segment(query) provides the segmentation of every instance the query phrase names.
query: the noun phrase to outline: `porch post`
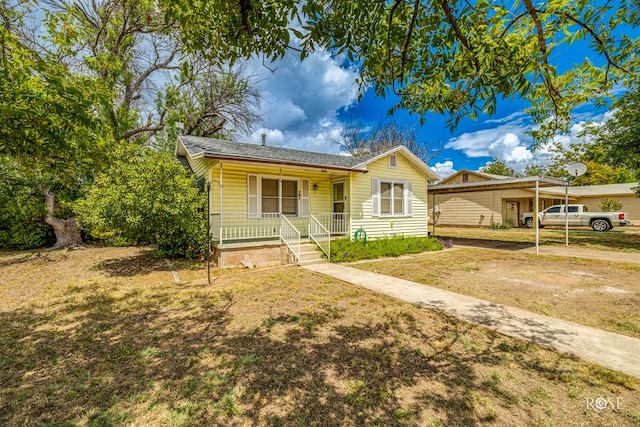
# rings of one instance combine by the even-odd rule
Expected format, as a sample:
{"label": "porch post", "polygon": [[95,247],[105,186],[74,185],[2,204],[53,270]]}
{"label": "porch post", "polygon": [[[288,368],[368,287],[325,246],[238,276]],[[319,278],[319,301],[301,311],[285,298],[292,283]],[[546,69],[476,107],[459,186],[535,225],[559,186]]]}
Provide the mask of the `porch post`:
{"label": "porch post", "polygon": [[568,248],[569,242],[568,219],[568,181],[566,186],[565,184],[565,244]]}
{"label": "porch post", "polygon": [[353,222],[352,213],[352,176],[353,172],[349,172],[348,175],[349,194],[348,207],[348,236],[351,237],[353,229],[352,220]]}
{"label": "porch post", "polygon": [[539,202],[539,178],[540,177],[536,176],[535,197],[534,213],[533,217],[535,230],[536,246],[536,254],[539,254],[539,222],[538,218]]}
{"label": "porch post", "polygon": [[220,212],[219,231],[219,243],[222,247],[223,233],[223,172],[222,167],[223,169],[223,164],[220,159],[219,168],[219,207]]}

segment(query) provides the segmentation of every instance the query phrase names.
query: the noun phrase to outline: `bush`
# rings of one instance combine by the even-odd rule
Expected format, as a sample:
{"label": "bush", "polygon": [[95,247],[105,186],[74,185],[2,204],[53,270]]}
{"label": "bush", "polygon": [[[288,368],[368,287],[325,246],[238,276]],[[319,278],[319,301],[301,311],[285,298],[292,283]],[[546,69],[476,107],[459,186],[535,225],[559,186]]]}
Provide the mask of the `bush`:
{"label": "bush", "polygon": [[442,250],[443,244],[435,238],[429,237],[393,237],[373,240],[369,240],[365,243],[348,238],[335,240],[331,242],[331,261],[340,262],[353,261],[363,259],[373,259],[388,256],[394,257],[407,254],[413,254],[428,251]]}
{"label": "bush", "polygon": [[52,228],[44,222],[45,208],[43,194],[35,188],[33,184],[21,176],[6,159],[0,159],[0,248],[25,250],[39,248],[51,244],[55,241]]}
{"label": "bush", "polygon": [[510,223],[492,223],[491,228],[491,229],[496,230],[507,230],[513,227],[512,226]]}
{"label": "bush", "polygon": [[601,211],[606,212],[612,212],[621,211],[623,208],[623,203],[618,200],[614,200],[606,198],[605,198],[603,199],[602,199],[599,206],[600,206]]}
{"label": "bush", "polygon": [[177,256],[194,257],[204,254],[206,250],[206,233],[207,223],[204,213],[206,202],[206,195],[202,189],[196,188],[195,179],[175,158],[172,153],[135,147],[123,147],[118,155],[119,159],[109,170],[97,177],[85,200],[78,204],[78,211],[83,227],[95,236],[106,237],[107,243],[121,245],[130,242],[136,244],[154,244],[156,256]]}

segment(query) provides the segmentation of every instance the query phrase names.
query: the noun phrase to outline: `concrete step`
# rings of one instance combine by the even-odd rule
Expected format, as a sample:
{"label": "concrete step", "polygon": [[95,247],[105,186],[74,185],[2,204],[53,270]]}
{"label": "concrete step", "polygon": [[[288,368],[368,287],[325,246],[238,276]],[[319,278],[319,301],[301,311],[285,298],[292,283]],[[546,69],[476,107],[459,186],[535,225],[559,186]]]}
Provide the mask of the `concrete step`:
{"label": "concrete step", "polygon": [[300,260],[303,261],[321,259],[323,254],[319,251],[309,251],[305,252],[301,252],[300,256]]}
{"label": "concrete step", "polygon": [[306,266],[311,265],[322,264],[327,263],[326,259],[322,258],[323,259],[312,260],[300,261],[296,264],[299,266]]}
{"label": "concrete step", "polygon": [[301,243],[300,246],[300,251],[303,252],[307,252],[316,251],[317,249],[317,247],[315,243]]}

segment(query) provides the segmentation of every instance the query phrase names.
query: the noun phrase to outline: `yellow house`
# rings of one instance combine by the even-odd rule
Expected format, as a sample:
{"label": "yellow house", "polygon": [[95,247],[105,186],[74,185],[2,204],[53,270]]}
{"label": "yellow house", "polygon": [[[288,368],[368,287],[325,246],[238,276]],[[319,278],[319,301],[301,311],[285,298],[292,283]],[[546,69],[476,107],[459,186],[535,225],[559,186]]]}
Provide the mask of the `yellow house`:
{"label": "yellow house", "polygon": [[314,242],[328,255],[331,238],[338,236],[366,236],[370,238],[399,235],[428,236],[427,185],[439,178],[429,167],[404,146],[397,146],[384,151],[361,157],[326,154],[268,146],[263,139],[263,145],[189,136],[179,136],[176,145],[176,155],[199,177],[203,177],[209,185],[209,205],[211,234],[214,246],[214,261],[219,265],[234,265],[248,259],[256,266],[300,261],[302,244],[307,240]]}
{"label": "yellow house", "polygon": [[[517,178],[483,173],[478,171],[461,170],[432,187],[430,202],[434,209],[433,217],[438,225],[490,226],[494,223],[509,223],[515,227],[520,226],[520,218],[524,212],[533,212],[535,202],[535,190],[531,181],[534,177]],[[639,183],[629,183],[573,187],[568,188],[569,203],[584,204],[592,211],[598,211],[601,200],[606,198],[623,202],[623,210],[628,212],[632,222],[640,220],[640,200],[633,189]],[[554,205],[565,203],[565,185],[557,185],[564,181],[554,178],[540,178],[545,185],[539,189],[539,211]]]}

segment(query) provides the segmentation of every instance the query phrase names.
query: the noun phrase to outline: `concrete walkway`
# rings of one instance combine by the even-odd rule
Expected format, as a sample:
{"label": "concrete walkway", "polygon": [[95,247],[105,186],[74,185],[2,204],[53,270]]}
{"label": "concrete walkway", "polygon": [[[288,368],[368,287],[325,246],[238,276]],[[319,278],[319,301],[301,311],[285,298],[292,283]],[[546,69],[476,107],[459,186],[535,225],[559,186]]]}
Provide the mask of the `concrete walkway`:
{"label": "concrete walkway", "polygon": [[584,360],[640,378],[640,340],[515,308],[502,305],[401,279],[331,263],[306,265],[304,268],[408,302],[418,306],[438,311],[459,319],[491,328],[505,335],[525,340],[556,351],[574,355]]}

